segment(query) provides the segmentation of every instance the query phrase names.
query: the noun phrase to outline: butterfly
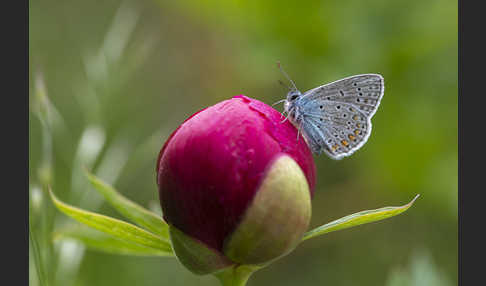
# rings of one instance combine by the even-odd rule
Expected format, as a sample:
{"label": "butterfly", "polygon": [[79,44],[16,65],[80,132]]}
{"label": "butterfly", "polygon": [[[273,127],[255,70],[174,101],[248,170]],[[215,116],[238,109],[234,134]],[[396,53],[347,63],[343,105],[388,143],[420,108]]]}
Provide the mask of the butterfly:
{"label": "butterfly", "polygon": [[365,144],[371,133],[372,128],[371,119],[377,110],[384,93],[384,78],[378,74],[363,74],[347,77],[315,88],[302,93],[297,88],[295,84],[278,63],[279,69],[292,84],[286,98],[273,104],[284,102],[284,113],[288,114],[284,121],[289,120],[298,130],[298,139],[300,132],[313,153],[318,155],[324,152],[332,159],[338,160],[351,155]]}

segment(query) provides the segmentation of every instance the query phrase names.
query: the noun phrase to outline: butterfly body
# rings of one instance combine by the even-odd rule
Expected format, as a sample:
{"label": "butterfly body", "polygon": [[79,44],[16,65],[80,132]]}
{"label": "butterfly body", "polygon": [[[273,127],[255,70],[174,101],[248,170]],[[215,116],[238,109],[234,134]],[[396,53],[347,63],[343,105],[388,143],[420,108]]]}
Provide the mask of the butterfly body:
{"label": "butterfly body", "polygon": [[364,145],[368,139],[371,132],[371,119],[379,106],[384,90],[384,81],[382,76],[377,74],[363,74],[345,78],[310,90],[302,94],[295,86],[290,90],[284,103],[284,112],[288,113],[287,117],[301,133],[314,154],[318,155],[324,152],[333,159],[340,159],[349,156]]}

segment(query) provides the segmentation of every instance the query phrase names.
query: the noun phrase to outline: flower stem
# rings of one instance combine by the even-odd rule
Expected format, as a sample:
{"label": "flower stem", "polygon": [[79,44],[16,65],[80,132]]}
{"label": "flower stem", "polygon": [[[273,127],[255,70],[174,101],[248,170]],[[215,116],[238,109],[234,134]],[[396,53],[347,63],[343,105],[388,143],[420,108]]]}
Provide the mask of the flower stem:
{"label": "flower stem", "polygon": [[257,270],[262,268],[258,266],[246,265],[237,265],[224,270],[214,274],[220,281],[223,286],[245,286],[250,276]]}

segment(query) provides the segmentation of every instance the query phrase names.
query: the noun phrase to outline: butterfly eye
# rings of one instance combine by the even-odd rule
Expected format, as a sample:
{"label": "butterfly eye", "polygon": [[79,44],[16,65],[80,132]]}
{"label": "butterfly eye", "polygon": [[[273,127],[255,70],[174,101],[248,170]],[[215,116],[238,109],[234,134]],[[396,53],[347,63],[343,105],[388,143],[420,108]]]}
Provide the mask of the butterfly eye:
{"label": "butterfly eye", "polygon": [[298,96],[299,95],[293,95],[291,98],[291,100],[295,100]]}

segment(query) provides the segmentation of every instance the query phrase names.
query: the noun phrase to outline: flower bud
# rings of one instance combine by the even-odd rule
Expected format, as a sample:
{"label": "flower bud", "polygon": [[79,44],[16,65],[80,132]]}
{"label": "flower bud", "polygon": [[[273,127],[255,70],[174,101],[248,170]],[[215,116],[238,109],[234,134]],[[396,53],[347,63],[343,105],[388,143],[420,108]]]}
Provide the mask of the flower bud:
{"label": "flower bud", "polygon": [[172,244],[177,257],[190,270],[198,274],[208,274],[235,264],[263,264],[282,256],[295,248],[308,226],[311,215],[311,198],[315,183],[315,167],[312,154],[303,137],[298,137],[296,128],[288,121],[282,123],[281,114],[269,106],[257,100],[240,95],[195,113],[173,132],[160,152],[157,164],[157,180],[164,220],[169,224]]}

